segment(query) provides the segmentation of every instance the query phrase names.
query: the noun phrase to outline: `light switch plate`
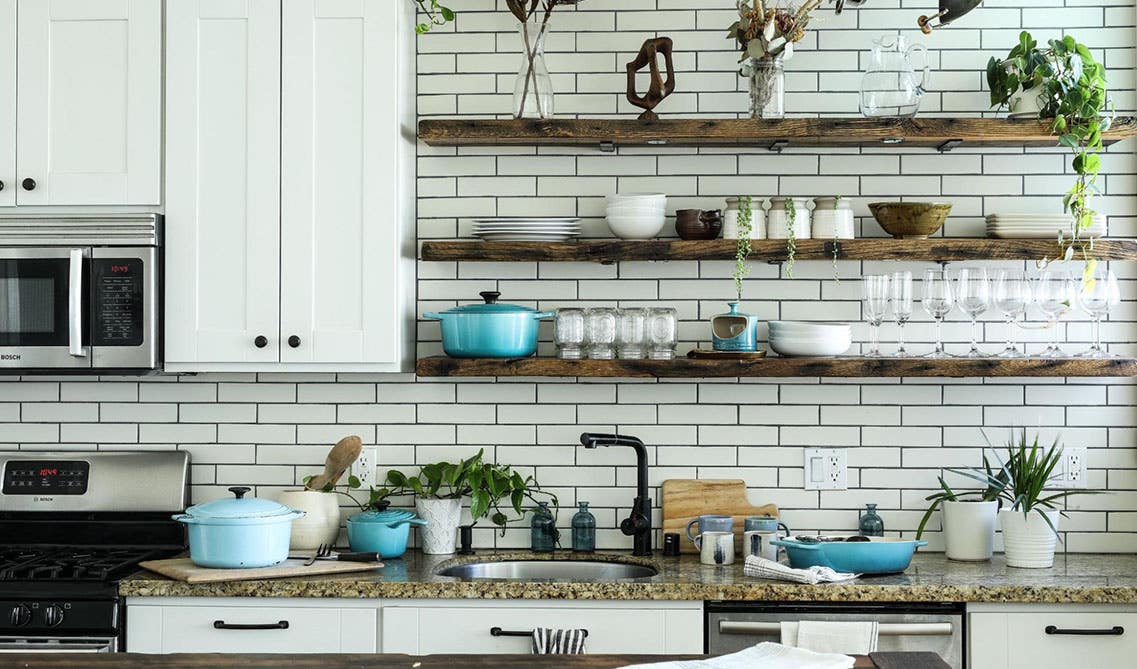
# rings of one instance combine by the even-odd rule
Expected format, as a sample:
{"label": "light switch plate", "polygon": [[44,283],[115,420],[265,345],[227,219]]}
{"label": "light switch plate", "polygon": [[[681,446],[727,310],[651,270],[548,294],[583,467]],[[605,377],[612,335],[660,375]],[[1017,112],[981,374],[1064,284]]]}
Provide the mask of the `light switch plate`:
{"label": "light switch plate", "polygon": [[808,448],[804,450],[805,490],[847,490],[847,449],[827,448]]}
{"label": "light switch plate", "polygon": [[368,487],[377,485],[378,447],[364,447],[356,461],[351,465],[351,474],[359,479],[362,488],[366,490]]}

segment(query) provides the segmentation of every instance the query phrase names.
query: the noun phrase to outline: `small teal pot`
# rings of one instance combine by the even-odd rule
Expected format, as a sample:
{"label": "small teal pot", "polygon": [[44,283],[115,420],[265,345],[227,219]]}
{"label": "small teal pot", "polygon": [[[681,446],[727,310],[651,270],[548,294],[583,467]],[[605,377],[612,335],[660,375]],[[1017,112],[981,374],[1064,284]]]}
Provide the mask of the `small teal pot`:
{"label": "small teal pot", "polygon": [[868,542],[832,542],[806,543],[790,538],[772,541],[771,544],[784,547],[792,568],[808,568],[814,566],[825,566],[839,572],[869,574],[889,574],[904,572],[909,565],[916,548],[926,546],[928,542],[895,538],[874,537]]}
{"label": "small teal pot", "polygon": [[714,316],[711,320],[714,350],[726,352],[755,352],[757,348],[757,327],[758,321],[756,317],[739,311],[740,302],[729,302],[729,313]]}
{"label": "small teal pot", "polygon": [[359,552],[379,553],[382,558],[391,559],[400,557],[406,552],[411,525],[426,525],[427,521],[415,517],[413,512],[402,510],[388,510],[384,507],[378,510],[366,511],[347,519],[347,529],[349,544],[352,551]]}
{"label": "small teal pot", "polygon": [[448,356],[462,358],[520,358],[532,356],[537,352],[539,320],[553,317],[555,312],[540,312],[524,306],[497,303],[500,293],[492,291],[480,292],[485,304],[464,305],[436,313],[423,313],[424,318],[441,320],[441,335],[444,351]]}

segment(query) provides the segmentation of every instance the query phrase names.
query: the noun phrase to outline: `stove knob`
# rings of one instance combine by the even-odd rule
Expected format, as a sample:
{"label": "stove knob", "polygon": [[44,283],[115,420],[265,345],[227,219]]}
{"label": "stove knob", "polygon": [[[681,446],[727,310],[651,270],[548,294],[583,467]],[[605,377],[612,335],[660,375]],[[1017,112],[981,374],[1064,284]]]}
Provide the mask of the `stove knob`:
{"label": "stove knob", "polygon": [[31,610],[28,606],[20,604],[13,607],[9,613],[9,620],[11,625],[18,627],[25,626],[30,623],[32,616]]}
{"label": "stove knob", "polygon": [[64,611],[59,605],[48,605],[44,611],[44,621],[48,627],[55,627],[61,624],[64,618]]}

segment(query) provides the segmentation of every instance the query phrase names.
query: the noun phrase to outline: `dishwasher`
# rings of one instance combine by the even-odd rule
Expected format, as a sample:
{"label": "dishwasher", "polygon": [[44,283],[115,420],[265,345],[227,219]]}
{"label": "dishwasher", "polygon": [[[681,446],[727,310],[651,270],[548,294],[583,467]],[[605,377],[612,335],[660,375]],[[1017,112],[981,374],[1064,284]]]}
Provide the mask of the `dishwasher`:
{"label": "dishwasher", "polygon": [[953,603],[902,604],[874,603],[786,603],[770,602],[736,603],[715,601],[706,603],[705,624],[706,651],[711,655],[735,652],[762,642],[780,642],[780,623],[799,621],[875,621],[879,623],[878,651],[918,651],[933,652],[941,657],[954,669],[964,669],[965,627],[964,605]]}

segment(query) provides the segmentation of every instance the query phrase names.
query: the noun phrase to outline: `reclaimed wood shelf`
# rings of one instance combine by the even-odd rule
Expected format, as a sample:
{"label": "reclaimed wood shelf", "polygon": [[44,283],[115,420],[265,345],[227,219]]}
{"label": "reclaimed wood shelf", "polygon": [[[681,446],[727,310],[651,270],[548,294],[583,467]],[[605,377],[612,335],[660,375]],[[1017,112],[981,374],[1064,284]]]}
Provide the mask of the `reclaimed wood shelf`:
{"label": "reclaimed wood shelf", "polygon": [[563,377],[666,378],[799,377],[941,377],[1137,377],[1137,358],[1063,358],[1057,359],[1035,358],[1008,359],[1000,358],[952,358],[948,359],[840,357],[828,358],[790,357],[772,357],[744,360],[725,360],[677,358],[673,360],[568,360],[553,358],[494,359],[489,358],[465,359],[437,356],[418,359],[416,372],[419,377]]}
{"label": "reclaimed wood shelf", "polygon": [[[733,240],[692,241],[658,239],[639,241],[610,240],[559,242],[424,241],[420,257],[425,261],[565,262],[600,262],[682,260],[733,260],[737,243]],[[1001,260],[1036,260],[1061,255],[1057,241],[1045,239],[938,238],[923,240],[909,240],[886,238],[862,238],[846,240],[798,240],[795,260],[832,260],[834,256],[843,260],[918,260],[941,261]],[[1137,239],[1105,239],[1094,241],[1094,255],[1101,260],[1137,260]],[[757,240],[752,242],[751,261],[780,262],[786,260],[786,244],[784,240]]]}
{"label": "reclaimed wood shelf", "polygon": [[[677,146],[758,147],[777,151],[791,147],[874,147],[885,146],[926,147],[946,151],[960,147],[1055,147],[1059,145],[1048,121],[1035,119],[1011,120],[1000,118],[955,118],[871,119],[859,117],[835,118],[792,118],[776,120],[730,119],[661,119],[652,121],[633,119],[566,119],[532,120],[423,119],[419,123],[419,138],[431,146],[498,146],[517,145],[598,146],[603,150],[613,150],[617,146]],[[1126,116],[1116,118],[1111,128],[1103,137],[1103,143],[1107,145],[1137,136],[1137,118]]]}

